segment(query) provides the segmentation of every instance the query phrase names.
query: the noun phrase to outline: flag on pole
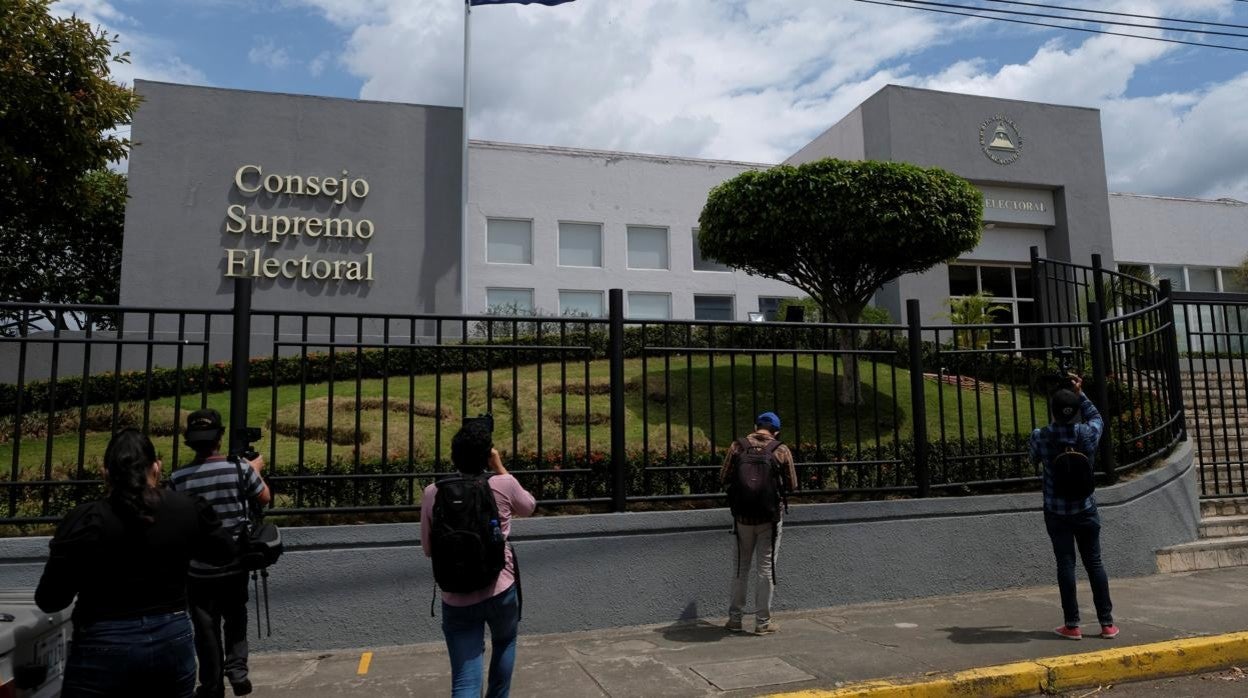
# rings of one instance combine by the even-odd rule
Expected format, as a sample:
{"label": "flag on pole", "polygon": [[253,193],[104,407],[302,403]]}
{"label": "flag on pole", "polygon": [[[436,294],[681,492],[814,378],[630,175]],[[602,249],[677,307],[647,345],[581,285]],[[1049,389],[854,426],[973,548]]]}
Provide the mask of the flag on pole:
{"label": "flag on pole", "polygon": [[563,4],[574,0],[469,0],[469,4],[473,6],[505,4],[539,4],[547,6],[553,6]]}

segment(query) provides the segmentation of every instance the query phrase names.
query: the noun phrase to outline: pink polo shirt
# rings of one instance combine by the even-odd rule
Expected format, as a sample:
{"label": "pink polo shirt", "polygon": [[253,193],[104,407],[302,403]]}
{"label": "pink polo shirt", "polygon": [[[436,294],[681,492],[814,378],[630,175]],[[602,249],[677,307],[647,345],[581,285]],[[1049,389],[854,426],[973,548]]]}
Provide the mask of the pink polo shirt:
{"label": "pink polo shirt", "polygon": [[[510,525],[512,517],[528,517],[534,512],[536,505],[534,497],[523,488],[513,475],[493,475],[489,480],[500,515],[500,526],[504,537],[510,538]],[[447,605],[459,607],[469,606],[489,599],[507,590],[515,581],[515,565],[510,545],[505,549],[505,566],[493,585],[475,592],[465,593],[442,592],[442,598]],[[426,557],[431,557],[431,534],[432,504],[436,496],[437,486],[435,482],[424,489],[422,503],[429,504],[421,508],[421,544]]]}

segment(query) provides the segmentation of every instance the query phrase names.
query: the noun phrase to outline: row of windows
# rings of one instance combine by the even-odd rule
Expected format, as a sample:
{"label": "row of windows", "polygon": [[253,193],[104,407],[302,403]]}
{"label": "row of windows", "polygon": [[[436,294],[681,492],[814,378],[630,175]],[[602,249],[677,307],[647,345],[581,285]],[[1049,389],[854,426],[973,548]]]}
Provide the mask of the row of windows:
{"label": "row of windows", "polygon": [[[671,293],[631,291],[625,294],[625,316],[637,320],[672,319]],[[534,288],[486,288],[487,306],[490,312],[524,315],[535,313]],[[558,314],[594,318],[606,316],[605,293],[601,291],[579,290],[561,290],[558,294],[559,303]],[[735,295],[693,294],[695,320],[730,321],[736,318]],[[759,296],[758,311],[764,320],[777,320],[776,313],[784,297]]]}
{"label": "row of windows", "polygon": [[1197,267],[1172,265],[1154,265],[1127,263],[1118,264],[1119,271],[1153,279],[1170,279],[1173,290],[1184,291],[1213,292],[1247,292],[1248,288],[1240,280],[1234,268]]}
{"label": "row of windows", "polygon": [[[491,264],[533,264],[533,222],[529,220],[490,218],[487,222],[486,261]],[[598,223],[558,222],[558,253],[557,264],[561,266],[599,268],[603,266],[603,225]],[[664,227],[626,225],[626,266],[631,269],[648,270],[670,270],[669,229]],[[731,272],[727,266],[703,259],[697,246],[697,230],[693,229],[689,238],[693,257],[693,269],[698,271]]]}
{"label": "row of windows", "polygon": [[[992,313],[992,322],[1003,325],[1036,322],[1030,266],[957,264],[949,264],[949,295],[954,298],[986,292],[996,308]],[[1174,290],[1209,292],[1248,292],[1233,268],[1199,267],[1142,264],[1119,262],[1118,272],[1149,280],[1169,279]],[[1030,336],[1022,330],[1004,328],[992,331],[991,344],[996,347],[1035,346],[1044,339],[1039,335]],[[1181,329],[1188,324],[1220,330],[1223,322],[1211,308],[1202,308],[1188,317],[1181,314],[1176,320]],[[1181,330],[1180,343],[1185,345]]]}

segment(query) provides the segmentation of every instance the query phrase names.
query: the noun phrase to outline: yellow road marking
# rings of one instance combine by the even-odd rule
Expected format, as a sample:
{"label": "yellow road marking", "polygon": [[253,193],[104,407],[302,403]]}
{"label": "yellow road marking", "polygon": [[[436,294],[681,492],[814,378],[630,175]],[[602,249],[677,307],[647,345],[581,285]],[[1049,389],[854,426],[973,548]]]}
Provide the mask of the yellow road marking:
{"label": "yellow road marking", "polygon": [[818,689],[771,694],[771,698],[847,698],[851,696],[878,698],[963,698],[971,696],[1016,696],[1033,695],[1038,692],[1053,693],[1081,687],[1195,673],[1229,666],[1248,661],[1248,631],[1221,635],[1179,639],[1143,645],[1125,646],[1094,652],[1038,659],[1010,664],[939,674],[923,679],[895,678],[861,682],[836,689]]}
{"label": "yellow road marking", "polygon": [[361,655],[357,671],[357,675],[363,676],[368,673],[373,653],[371,652],[365,652]]}

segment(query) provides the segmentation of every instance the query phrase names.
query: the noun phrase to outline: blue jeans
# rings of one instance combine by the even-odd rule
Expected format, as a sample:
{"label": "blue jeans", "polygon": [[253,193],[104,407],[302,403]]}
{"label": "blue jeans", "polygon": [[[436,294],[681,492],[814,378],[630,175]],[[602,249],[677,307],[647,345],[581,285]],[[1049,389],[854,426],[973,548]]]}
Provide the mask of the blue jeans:
{"label": "blue jeans", "polygon": [[459,607],[442,604],[442,626],[450,657],[452,672],[452,698],[480,698],[482,684],[485,625],[489,625],[492,645],[487,698],[504,698],[509,697],[511,678],[514,667],[519,618],[516,588],[513,584],[508,590],[485,601],[467,607]]}
{"label": "blue jeans", "polygon": [[1113,620],[1107,573],[1101,559],[1100,536],[1101,525],[1098,510],[1094,506],[1089,510],[1072,515],[1062,515],[1045,512],[1046,527],[1051,540],[1057,564],[1057,575],[1065,623],[1067,627],[1079,627],[1080,615],[1076,589],[1076,546],[1089,578],[1098,619],[1101,625],[1112,625]]}
{"label": "blue jeans", "polygon": [[107,620],[75,626],[63,681],[62,698],[128,696],[139,698],[190,698],[195,688],[195,653],[191,623],[185,611],[120,620]]}

